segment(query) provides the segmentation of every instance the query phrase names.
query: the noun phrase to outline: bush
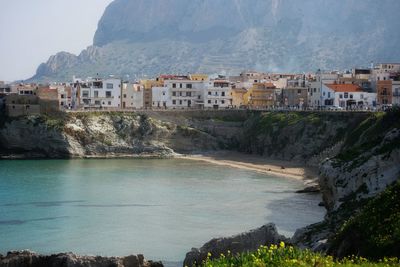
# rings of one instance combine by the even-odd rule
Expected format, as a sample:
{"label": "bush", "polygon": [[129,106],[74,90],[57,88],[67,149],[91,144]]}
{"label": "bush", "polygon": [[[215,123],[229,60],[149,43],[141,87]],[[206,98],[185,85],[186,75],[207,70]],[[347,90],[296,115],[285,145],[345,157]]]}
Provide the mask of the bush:
{"label": "bush", "polygon": [[270,247],[262,246],[254,253],[245,253],[237,255],[231,255],[228,251],[228,255],[223,255],[221,254],[219,259],[211,260],[208,258],[202,265],[206,267],[250,266],[259,267],[301,267],[299,266],[330,267],[342,266],[349,267],[374,267],[395,266],[399,266],[400,262],[397,258],[384,258],[383,260],[376,262],[370,262],[366,259],[361,257],[351,257],[340,260],[336,260],[331,256],[326,256],[322,254],[312,252],[309,250],[302,250],[290,246],[286,247],[282,241],[279,246],[275,245],[271,245]]}
{"label": "bush", "polygon": [[355,254],[374,259],[390,256],[400,257],[400,181],[397,181],[395,184],[388,188],[382,193],[367,203],[359,214],[355,215],[344,224],[333,240],[333,245],[332,250],[338,256],[342,256],[351,254]]}

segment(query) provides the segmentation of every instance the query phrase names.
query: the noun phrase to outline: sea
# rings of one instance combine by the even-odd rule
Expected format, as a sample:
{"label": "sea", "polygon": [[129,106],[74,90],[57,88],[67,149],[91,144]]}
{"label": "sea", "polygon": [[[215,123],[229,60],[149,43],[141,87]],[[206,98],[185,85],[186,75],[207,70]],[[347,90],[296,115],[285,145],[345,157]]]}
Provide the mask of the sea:
{"label": "sea", "polygon": [[278,177],[240,169],[181,159],[75,159],[71,160],[0,160],[0,253],[4,254],[8,251],[26,249],[45,254],[72,252],[85,255],[122,256],[133,254],[144,254],[145,258],[153,260],[161,260],[172,266],[179,266],[186,254],[193,247],[198,247],[213,238],[233,235],[256,228],[271,222],[275,223],[280,233],[289,236],[293,235],[296,229],[322,220],[325,213],[324,209],[318,206],[322,196],[318,194],[299,194],[294,192],[303,188],[303,182],[290,178]]}

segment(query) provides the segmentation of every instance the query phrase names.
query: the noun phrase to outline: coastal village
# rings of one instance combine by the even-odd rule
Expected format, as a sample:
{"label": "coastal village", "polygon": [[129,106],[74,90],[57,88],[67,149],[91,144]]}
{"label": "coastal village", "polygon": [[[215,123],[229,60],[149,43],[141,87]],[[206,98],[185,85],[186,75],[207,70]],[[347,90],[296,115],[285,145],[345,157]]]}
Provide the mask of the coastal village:
{"label": "coastal village", "polygon": [[0,109],[11,117],[26,115],[45,114],[62,111],[103,110],[136,110],[151,109],[155,110],[192,109],[247,109],[270,110],[296,110],[367,111],[384,110],[400,104],[400,63],[381,63],[365,68],[356,68],[349,71],[318,71],[314,73],[293,74],[289,73],[264,73],[253,71],[246,71],[237,76],[209,75],[203,74],[171,75],[160,75],[153,79],[144,79],[137,81],[131,81],[112,76],[106,77],[90,77],[83,79],[74,77],[70,83],[32,84],[15,83],[10,85],[0,81]]}

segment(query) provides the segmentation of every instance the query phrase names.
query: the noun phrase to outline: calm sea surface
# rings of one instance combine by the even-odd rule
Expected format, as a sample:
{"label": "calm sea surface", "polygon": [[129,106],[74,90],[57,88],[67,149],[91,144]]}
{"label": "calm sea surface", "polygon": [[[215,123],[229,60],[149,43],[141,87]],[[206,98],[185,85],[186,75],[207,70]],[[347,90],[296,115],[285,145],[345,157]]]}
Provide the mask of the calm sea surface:
{"label": "calm sea surface", "polygon": [[181,261],[192,247],[198,247],[212,238],[231,235],[255,228],[269,222],[275,222],[282,234],[292,235],[296,228],[322,220],[325,210],[317,206],[321,196],[315,195],[294,194],[294,191],[302,188],[302,183],[295,180],[263,175],[258,173],[186,160],[150,160],[117,159],[113,160],[59,160],[33,161],[0,161],[0,254],[12,250],[29,249],[42,253],[51,253],[72,251],[80,254],[123,255],[143,253],[149,259],[173,261]]}

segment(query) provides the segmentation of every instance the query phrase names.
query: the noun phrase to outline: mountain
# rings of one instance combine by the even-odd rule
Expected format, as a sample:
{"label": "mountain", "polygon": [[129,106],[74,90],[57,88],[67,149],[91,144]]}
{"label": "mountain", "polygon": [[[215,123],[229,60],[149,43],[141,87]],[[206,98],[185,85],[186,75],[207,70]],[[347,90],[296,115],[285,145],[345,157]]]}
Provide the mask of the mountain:
{"label": "mountain", "polygon": [[339,69],[369,64],[369,62],[400,61],[400,21],[397,16],[400,9],[400,1],[392,0],[234,0],[115,0],[106,9],[98,25],[93,44],[76,56],[64,52],[53,56],[39,67],[33,80],[70,80],[72,75],[87,76],[112,74],[132,77],[165,73],[203,72],[208,73],[236,73],[244,69],[254,69],[262,71],[307,71],[321,69]]}

